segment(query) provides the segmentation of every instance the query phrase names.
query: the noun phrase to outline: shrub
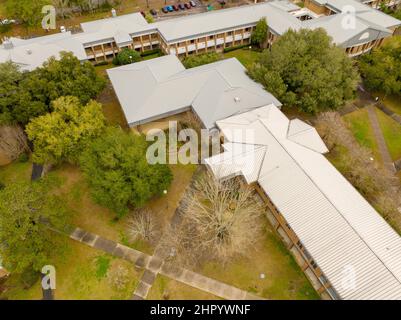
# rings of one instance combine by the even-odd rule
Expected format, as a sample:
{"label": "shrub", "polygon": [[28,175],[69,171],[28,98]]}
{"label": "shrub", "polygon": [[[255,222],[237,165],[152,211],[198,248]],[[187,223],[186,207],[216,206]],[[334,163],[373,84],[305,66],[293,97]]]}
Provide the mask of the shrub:
{"label": "shrub", "polygon": [[229,47],[224,48],[223,52],[226,53],[240,49],[247,47],[249,47],[249,44],[244,44],[246,45],[241,45]]}
{"label": "shrub", "polygon": [[130,49],[126,48],[121,51],[118,54],[113,60],[113,64],[116,65],[125,65],[140,61],[141,60],[141,56],[137,51]]}
{"label": "shrub", "polygon": [[187,56],[189,57],[184,58],[183,63],[186,68],[191,68],[211,63],[218,61],[222,59],[221,55],[215,52],[210,53],[202,54],[191,56]]}

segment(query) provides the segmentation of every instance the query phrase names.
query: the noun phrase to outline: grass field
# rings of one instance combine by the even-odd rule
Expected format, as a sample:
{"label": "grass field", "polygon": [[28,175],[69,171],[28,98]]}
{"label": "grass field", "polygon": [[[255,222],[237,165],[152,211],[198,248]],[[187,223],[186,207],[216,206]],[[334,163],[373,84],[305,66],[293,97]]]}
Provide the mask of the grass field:
{"label": "grass field", "polygon": [[359,144],[369,149],[373,152],[374,157],[380,161],[381,161],[380,153],[378,147],[370,122],[367,110],[365,109],[362,109],[355,111],[344,116],[344,119],[357,140]]}
{"label": "grass field", "polygon": [[385,106],[395,113],[401,115],[401,97],[399,96],[388,96],[384,98],[384,95],[382,94],[375,94],[378,95],[380,97]]}
{"label": "grass field", "polygon": [[377,117],[378,115],[379,123],[381,128],[388,148],[392,158],[395,161],[401,158],[401,125],[391,118],[385,114],[380,110],[376,109]]}
{"label": "grass field", "polygon": [[[266,230],[264,238],[254,249],[250,251],[248,257],[236,259],[224,266],[217,263],[208,263],[200,272],[205,275],[215,279],[237,287],[268,299],[319,299],[319,297],[291,255],[278,237],[266,222]],[[260,275],[265,273],[265,278],[261,280]]]}
{"label": "grass field", "polygon": [[252,66],[252,64],[256,62],[261,54],[260,52],[252,50],[245,48],[244,48],[236,50],[225,53],[224,54],[224,58],[231,58],[235,57],[236,58],[248,69]]}
{"label": "grass field", "polygon": [[160,275],[158,275],[148,295],[147,300],[219,300],[220,298],[206,292],[197,289]]}
{"label": "grass field", "polygon": [[[72,240],[68,240],[66,252],[63,256],[55,257],[51,263],[56,267],[56,283],[55,298],[61,300],[89,300],[124,299],[130,299],[143,272],[135,268],[132,263],[106,255],[99,251],[79,243]],[[38,299],[42,299],[42,294],[39,280],[30,288],[26,290],[21,290],[17,277],[11,276],[6,285],[12,287],[4,295],[9,299],[15,300]]]}

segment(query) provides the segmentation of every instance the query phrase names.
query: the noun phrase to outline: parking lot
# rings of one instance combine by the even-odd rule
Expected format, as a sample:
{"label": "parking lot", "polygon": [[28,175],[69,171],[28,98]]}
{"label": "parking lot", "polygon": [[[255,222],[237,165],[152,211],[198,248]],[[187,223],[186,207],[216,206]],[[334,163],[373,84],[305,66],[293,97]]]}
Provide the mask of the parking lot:
{"label": "parking lot", "polygon": [[[201,1],[197,0],[188,1],[182,0],[164,0],[161,5],[159,1],[159,7],[153,7],[149,8],[156,11],[157,13],[153,15],[155,19],[160,20],[168,19],[168,18],[187,15],[197,13],[204,12],[208,10],[207,5],[203,4]],[[192,1],[192,6],[191,4]]]}

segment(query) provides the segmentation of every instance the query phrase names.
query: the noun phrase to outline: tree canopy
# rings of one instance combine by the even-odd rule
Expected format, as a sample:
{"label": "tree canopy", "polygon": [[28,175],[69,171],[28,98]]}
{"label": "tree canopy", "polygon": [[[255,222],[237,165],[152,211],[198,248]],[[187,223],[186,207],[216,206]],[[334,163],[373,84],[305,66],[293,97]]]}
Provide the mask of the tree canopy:
{"label": "tree canopy", "polygon": [[11,18],[17,19],[21,21],[26,25],[31,27],[40,25],[40,23],[44,15],[42,13],[42,7],[46,5],[53,3],[51,0],[34,0],[36,1],[28,0],[6,0],[5,5],[7,15]]}
{"label": "tree canopy", "polygon": [[26,130],[28,137],[33,143],[34,147],[33,160],[37,163],[41,164],[48,163],[57,163],[63,160],[75,163],[79,156],[87,143],[92,139],[100,135],[105,126],[105,118],[102,112],[102,106],[93,100],[83,107],[77,97],[70,96],[59,98],[52,103],[53,112],[33,119],[27,126]]}
{"label": "tree canopy", "polygon": [[186,57],[183,61],[184,66],[187,68],[191,68],[215,62],[222,59],[221,55],[215,52],[212,52],[208,53],[196,55]]}
{"label": "tree canopy", "polygon": [[19,67],[11,62],[8,62],[0,64],[0,124],[6,124],[14,122],[14,117],[13,110],[14,106],[18,105],[21,97],[21,94],[19,84],[23,77],[23,74],[20,72]]}
{"label": "tree canopy", "polygon": [[161,195],[169,186],[172,180],[172,175],[168,166],[159,164],[153,165],[149,164],[146,158],[146,152],[148,147],[148,143],[143,136],[126,133],[120,129],[116,128],[107,128],[104,134],[92,141],[83,153],[80,159],[80,164],[91,187],[92,195],[96,202],[116,212],[119,217],[125,215],[128,211],[129,206],[140,208],[152,197],[156,195]]}
{"label": "tree canopy", "polygon": [[323,29],[311,30],[302,29],[298,32],[290,30],[277,40],[270,50],[265,50],[261,55],[259,61],[252,66],[249,73],[252,78],[259,82],[285,105],[298,108],[306,112],[315,113],[324,110],[336,109],[353,97],[359,80],[359,75],[351,60],[347,56],[343,50],[332,44],[331,39]]}
{"label": "tree canopy", "polygon": [[122,50],[121,50],[118,54],[113,60],[113,64],[116,65],[125,65],[140,61],[141,59],[141,55],[135,50],[134,50],[126,48]]}
{"label": "tree canopy", "polygon": [[361,57],[359,63],[359,67],[367,89],[380,91],[386,94],[394,94],[401,95],[401,36],[395,36],[389,40],[382,46],[373,50],[372,54],[368,54]]}
{"label": "tree canopy", "polygon": [[45,219],[54,226],[62,229],[65,225],[67,215],[66,211],[55,197],[48,194],[49,184],[47,180],[43,181],[33,183],[21,182],[8,185],[0,191],[0,255],[3,260],[3,264],[6,269],[12,272],[20,273],[31,267],[34,271],[40,271],[43,266],[49,263],[49,259],[57,253],[59,248],[59,244],[55,239],[55,233],[41,223],[41,219]]}
{"label": "tree canopy", "polygon": [[[0,94],[0,121],[11,123],[17,123],[26,125],[31,119],[51,111],[51,102],[56,99],[62,96],[76,96],[84,104],[88,103],[92,98],[95,98],[105,85],[105,79],[97,75],[93,65],[89,62],[82,63],[71,53],[62,52],[59,59],[51,58],[41,67],[31,72],[21,73],[16,66],[10,63],[0,64],[0,93],[2,93],[4,87],[5,95]],[[1,73],[5,70],[5,74]]]}
{"label": "tree canopy", "polygon": [[260,47],[262,47],[265,42],[266,42],[268,34],[268,26],[266,20],[266,18],[261,18],[258,22],[254,30],[251,35],[251,43]]}

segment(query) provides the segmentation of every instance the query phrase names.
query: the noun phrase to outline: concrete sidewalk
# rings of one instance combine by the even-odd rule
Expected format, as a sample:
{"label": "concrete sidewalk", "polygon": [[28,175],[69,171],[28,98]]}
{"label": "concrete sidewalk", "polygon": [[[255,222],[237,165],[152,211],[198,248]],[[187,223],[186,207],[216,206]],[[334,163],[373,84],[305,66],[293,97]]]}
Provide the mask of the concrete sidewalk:
{"label": "concrete sidewalk", "polygon": [[[162,258],[155,256],[151,256],[113,241],[101,237],[95,234],[91,233],[79,228],[75,228],[67,235],[72,239],[112,255],[129,261],[139,268],[144,268],[145,271],[137,287],[133,296],[133,300],[145,299],[156,277],[159,273],[172,279],[227,300],[263,300],[263,298],[254,295],[248,292],[216,280],[177,266],[171,263],[166,263]],[[65,234],[64,232],[58,231],[59,232]]]}

